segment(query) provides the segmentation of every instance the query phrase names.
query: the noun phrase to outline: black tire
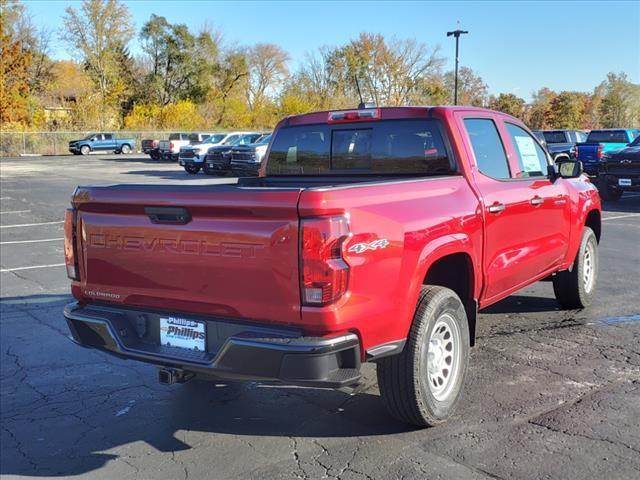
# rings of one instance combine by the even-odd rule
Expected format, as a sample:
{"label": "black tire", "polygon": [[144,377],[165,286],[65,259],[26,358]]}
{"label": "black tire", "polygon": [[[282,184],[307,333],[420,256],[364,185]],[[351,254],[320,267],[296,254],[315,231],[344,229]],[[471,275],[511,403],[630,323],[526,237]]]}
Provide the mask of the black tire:
{"label": "black tire", "polygon": [[[553,287],[556,298],[563,309],[579,309],[587,307],[591,304],[597,283],[599,259],[598,256],[598,244],[596,236],[592,229],[586,226],[584,226],[581,243],[575,260],[570,269],[557,273],[553,279]],[[587,281],[587,275],[592,275],[591,280]]]}
{"label": "black tire", "polygon": [[185,164],[184,167],[185,171],[190,174],[196,174],[200,171],[201,167],[193,164]]}
{"label": "black tire", "polygon": [[151,151],[150,154],[149,153],[151,159],[156,161],[159,160],[160,160],[160,156],[159,152],[155,151]]}
{"label": "black tire", "polygon": [[129,145],[127,144],[123,144],[120,149],[120,153],[125,154],[125,155],[130,153],[131,151],[131,149]]}
{"label": "black tire", "polygon": [[[419,426],[432,426],[443,422],[452,415],[460,399],[468,364],[470,342],[467,316],[463,305],[457,294],[451,290],[440,286],[422,286],[410,333],[402,353],[381,359],[377,363],[377,377],[382,400],[391,415],[402,422]],[[433,388],[439,388],[430,373],[431,361],[430,355],[437,354],[441,361],[437,364],[451,367],[449,380],[445,380],[442,396],[435,394]],[[446,348],[448,339],[443,341],[445,346],[432,351],[432,340],[442,329],[443,321],[451,324],[450,338],[452,345],[456,337],[458,354],[453,346],[450,351]],[[445,360],[451,358],[450,364]],[[434,380],[434,387],[430,386]],[[453,325],[456,329],[454,334]]]}
{"label": "black tire", "polygon": [[91,151],[91,148],[87,145],[83,145],[80,149],[80,154],[84,156],[89,155]]}

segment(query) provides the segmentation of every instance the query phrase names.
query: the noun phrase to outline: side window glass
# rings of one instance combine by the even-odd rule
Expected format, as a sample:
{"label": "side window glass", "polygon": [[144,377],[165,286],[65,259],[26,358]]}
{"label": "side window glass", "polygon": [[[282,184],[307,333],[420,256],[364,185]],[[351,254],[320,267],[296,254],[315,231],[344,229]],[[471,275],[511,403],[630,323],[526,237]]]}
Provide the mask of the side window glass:
{"label": "side window glass", "polygon": [[495,123],[490,119],[485,119],[478,118],[474,119],[465,119],[464,124],[468,134],[475,156],[478,168],[483,174],[496,179],[507,179],[511,178],[506,154]]}
{"label": "side window glass", "polygon": [[538,177],[547,175],[547,163],[546,156],[543,150],[530,134],[520,127],[510,123],[505,123],[508,132],[512,140],[516,152],[518,156],[518,160],[521,173],[520,174],[521,177]]}
{"label": "side window glass", "polygon": [[104,134],[104,139],[107,140],[111,140],[113,139],[113,135],[111,134]]}

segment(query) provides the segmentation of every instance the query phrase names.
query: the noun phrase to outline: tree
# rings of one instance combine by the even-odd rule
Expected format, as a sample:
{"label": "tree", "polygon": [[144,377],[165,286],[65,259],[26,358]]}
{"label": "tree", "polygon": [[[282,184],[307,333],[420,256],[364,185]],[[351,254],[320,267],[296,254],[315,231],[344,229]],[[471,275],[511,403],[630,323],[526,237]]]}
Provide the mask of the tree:
{"label": "tree", "polygon": [[[458,103],[461,105],[470,105],[480,107],[486,106],[488,99],[488,88],[480,76],[476,75],[471,68],[464,66],[459,68],[458,83]],[[450,71],[445,74],[444,79],[444,87],[449,94],[448,103],[453,103],[453,96],[455,85],[455,71]]]}
{"label": "tree", "polygon": [[109,111],[115,109],[122,100],[121,74],[123,69],[121,53],[133,36],[134,30],[128,8],[117,0],[85,0],[79,11],[72,7],[66,7],[64,19],[64,30],[60,37],[70,46],[70,51],[82,61],[96,86],[100,97],[100,128],[104,127],[108,120]]}
{"label": "tree", "polygon": [[192,34],[185,24],[170,24],[165,17],[152,15],[149,21],[143,26],[140,35],[143,50],[147,56],[151,69],[144,79],[141,99],[148,103],[157,103],[165,105],[181,100],[191,99],[197,102],[203,102],[213,82],[213,76],[220,70],[219,59],[219,37],[207,27],[197,35]]}
{"label": "tree", "polygon": [[599,109],[601,116],[601,123],[604,128],[634,127],[640,124],[640,85],[631,83],[628,79],[627,75],[623,73],[617,74],[613,73],[609,73],[606,80],[600,85],[603,96]]}
{"label": "tree", "polygon": [[258,43],[249,50],[247,57],[249,78],[247,96],[249,107],[253,110],[264,103],[268,94],[283,85],[288,73],[287,63],[289,59],[288,53],[278,46],[273,44],[265,43]]}
{"label": "tree", "polygon": [[563,91],[552,100],[549,110],[549,118],[554,128],[571,129],[578,129],[582,128],[587,97],[586,93]]}
{"label": "tree", "polygon": [[353,77],[359,78],[365,100],[372,100],[378,105],[394,106],[421,103],[422,84],[434,74],[439,72],[444,60],[438,56],[439,48],[431,49],[425,44],[412,39],[403,40],[393,39],[387,42],[382,34],[361,33],[359,37],[337,51],[338,55],[334,55],[334,68],[339,75],[337,80],[346,86],[351,85],[351,91],[355,88]]}
{"label": "tree", "polygon": [[14,28],[16,19],[18,19],[22,13],[21,5],[12,2],[10,3],[3,0],[0,4],[2,11],[0,18],[0,68],[0,123],[4,128],[8,123],[25,124],[28,120],[28,106],[30,93],[28,72],[32,59],[32,54],[24,45],[23,39],[21,39]]}
{"label": "tree", "polygon": [[555,127],[553,126],[550,114],[551,105],[557,94],[553,91],[546,87],[544,87],[533,93],[531,106],[528,114],[527,123],[532,129],[547,129]]}
{"label": "tree", "polygon": [[495,97],[492,96],[489,100],[489,108],[495,110],[511,115],[518,118],[523,118],[524,114],[525,101],[521,98],[511,93],[507,94],[502,93]]}

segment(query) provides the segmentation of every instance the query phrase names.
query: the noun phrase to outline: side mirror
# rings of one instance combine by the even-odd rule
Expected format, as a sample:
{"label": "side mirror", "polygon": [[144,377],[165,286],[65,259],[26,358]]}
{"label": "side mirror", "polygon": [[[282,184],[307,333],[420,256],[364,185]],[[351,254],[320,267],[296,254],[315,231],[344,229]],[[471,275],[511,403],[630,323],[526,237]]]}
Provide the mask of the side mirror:
{"label": "side mirror", "polygon": [[581,161],[575,160],[565,160],[557,162],[558,173],[561,178],[576,178],[580,176],[583,172],[583,166]]}
{"label": "side mirror", "polygon": [[96,137],[93,137],[89,140],[92,142],[96,141]]}

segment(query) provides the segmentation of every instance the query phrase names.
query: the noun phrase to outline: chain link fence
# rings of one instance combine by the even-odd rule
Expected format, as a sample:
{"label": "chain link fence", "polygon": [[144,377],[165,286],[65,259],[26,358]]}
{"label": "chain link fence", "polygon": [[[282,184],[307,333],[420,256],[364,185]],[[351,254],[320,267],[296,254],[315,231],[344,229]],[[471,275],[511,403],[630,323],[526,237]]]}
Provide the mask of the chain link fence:
{"label": "chain link fence", "polygon": [[[54,155],[69,154],[68,147],[68,142],[80,139],[93,132],[75,132],[0,132],[0,157],[11,157],[25,155]],[[120,132],[114,132],[117,138],[135,138],[135,151],[140,151],[141,147],[141,143],[143,139],[168,139],[170,131],[148,131],[142,132],[122,131]]]}

